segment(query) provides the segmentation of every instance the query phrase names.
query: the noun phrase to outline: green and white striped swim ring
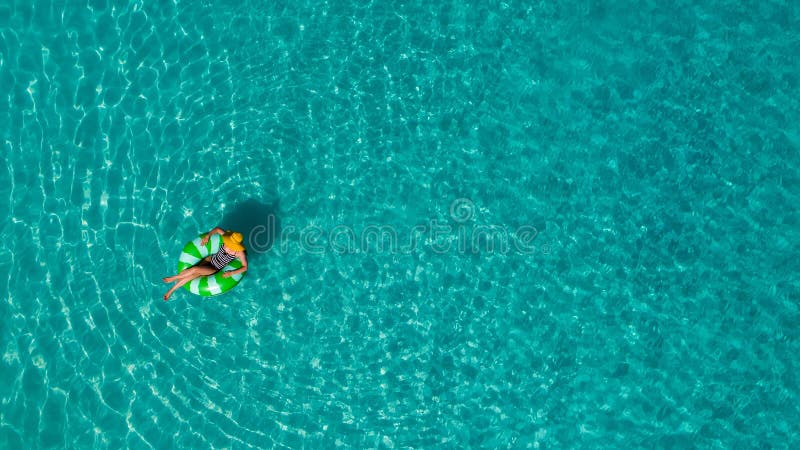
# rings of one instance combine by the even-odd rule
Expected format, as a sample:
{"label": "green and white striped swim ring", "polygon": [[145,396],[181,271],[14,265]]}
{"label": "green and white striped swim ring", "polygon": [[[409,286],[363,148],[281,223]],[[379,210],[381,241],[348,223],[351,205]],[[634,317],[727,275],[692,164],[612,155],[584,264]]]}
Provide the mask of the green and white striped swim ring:
{"label": "green and white striped swim ring", "polygon": [[[199,277],[184,285],[184,288],[195,294],[202,296],[212,296],[224,293],[230,290],[237,285],[244,275],[243,273],[234,275],[228,278],[221,276],[224,272],[238,269],[242,267],[241,261],[237,258],[213,275]],[[214,234],[205,246],[201,245],[201,241],[204,235],[203,233],[185,245],[179,259],[177,269],[179,273],[188,268],[192,267],[203,259],[218,252],[222,245],[222,237],[218,234]]]}

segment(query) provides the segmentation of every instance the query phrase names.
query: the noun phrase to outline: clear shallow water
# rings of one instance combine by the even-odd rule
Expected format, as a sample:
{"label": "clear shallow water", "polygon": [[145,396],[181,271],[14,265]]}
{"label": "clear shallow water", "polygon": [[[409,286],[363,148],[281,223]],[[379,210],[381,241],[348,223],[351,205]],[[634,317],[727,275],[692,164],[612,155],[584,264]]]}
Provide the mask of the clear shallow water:
{"label": "clear shallow water", "polygon": [[[101,2],[0,3],[0,126],[3,160],[0,189],[4,210],[0,300],[0,448],[74,448],[427,447],[788,447],[797,441],[798,381],[798,130],[798,7],[780,2],[637,3],[553,5],[495,1],[475,8],[447,2],[375,3]],[[286,238],[251,252],[251,271],[235,292],[207,301],[180,291],[169,304],[159,300],[185,240],[220,223],[270,224]],[[445,251],[423,238],[413,251],[338,252],[329,243],[313,253],[295,230],[386,225],[409,237],[413,226],[435,222],[453,227],[442,239],[451,243],[480,226],[536,227],[533,251]]]}

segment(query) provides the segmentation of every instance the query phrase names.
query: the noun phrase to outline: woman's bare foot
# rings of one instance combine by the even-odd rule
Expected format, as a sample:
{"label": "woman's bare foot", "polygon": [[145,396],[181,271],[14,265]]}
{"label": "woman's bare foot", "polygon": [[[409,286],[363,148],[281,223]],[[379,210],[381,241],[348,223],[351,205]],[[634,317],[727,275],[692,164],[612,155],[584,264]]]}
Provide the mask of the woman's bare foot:
{"label": "woman's bare foot", "polygon": [[168,301],[169,297],[170,297],[171,293],[168,293],[163,296],[164,301]]}
{"label": "woman's bare foot", "polygon": [[166,284],[167,283],[173,282],[180,278],[180,275],[174,275],[176,276],[167,277],[163,278],[163,280]]}

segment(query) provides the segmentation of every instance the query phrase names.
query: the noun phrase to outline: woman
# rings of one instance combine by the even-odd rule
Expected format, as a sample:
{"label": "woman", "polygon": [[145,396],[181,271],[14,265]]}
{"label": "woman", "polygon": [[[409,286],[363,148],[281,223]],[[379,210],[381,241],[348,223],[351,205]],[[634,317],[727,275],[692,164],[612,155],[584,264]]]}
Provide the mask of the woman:
{"label": "woman", "polygon": [[242,245],[243,237],[241,233],[228,231],[227,232],[220,228],[216,227],[206,234],[201,241],[201,245],[206,245],[212,235],[217,234],[222,235],[223,244],[218,252],[213,255],[207,257],[194,266],[189,268],[174,276],[164,278],[163,281],[167,283],[176,282],[163,297],[166,302],[174,291],[192,280],[199,277],[213,275],[226,266],[235,259],[238,258],[242,264],[241,268],[223,273],[222,276],[226,278],[246,271],[248,266],[244,246]]}

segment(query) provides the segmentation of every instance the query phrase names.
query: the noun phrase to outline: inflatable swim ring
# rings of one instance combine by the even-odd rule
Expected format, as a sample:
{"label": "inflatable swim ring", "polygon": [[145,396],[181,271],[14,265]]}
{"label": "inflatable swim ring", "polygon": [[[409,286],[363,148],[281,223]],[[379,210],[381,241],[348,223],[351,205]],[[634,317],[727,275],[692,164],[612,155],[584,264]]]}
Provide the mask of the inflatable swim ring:
{"label": "inflatable swim ring", "polygon": [[[183,287],[193,293],[202,296],[212,296],[224,293],[230,290],[237,285],[244,275],[243,273],[234,275],[228,278],[224,278],[222,274],[227,271],[235,270],[242,267],[241,261],[237,258],[229,264],[213,275],[199,277],[184,285]],[[193,266],[206,257],[217,253],[220,249],[222,245],[222,239],[219,234],[215,234],[210,238],[208,243],[204,246],[200,243],[204,235],[202,234],[185,245],[180,256],[177,268],[179,273],[188,268]]]}

